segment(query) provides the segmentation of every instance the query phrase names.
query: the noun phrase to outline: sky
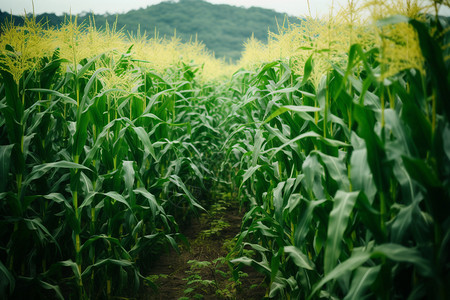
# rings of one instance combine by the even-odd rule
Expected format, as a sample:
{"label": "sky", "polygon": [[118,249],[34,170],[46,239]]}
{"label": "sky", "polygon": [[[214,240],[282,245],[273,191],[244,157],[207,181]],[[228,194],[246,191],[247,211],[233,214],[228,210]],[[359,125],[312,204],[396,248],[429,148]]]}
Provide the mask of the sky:
{"label": "sky", "polygon": [[[144,8],[150,5],[157,4],[164,1],[152,0],[34,0],[34,7],[37,14],[45,12],[60,14],[71,11],[74,14],[93,11],[95,13],[103,14],[107,12],[111,14],[127,12],[132,9]],[[274,10],[296,16],[304,15],[308,13],[307,0],[214,0],[206,0],[214,4],[226,4],[246,7],[257,6]],[[25,8],[27,12],[32,12],[32,0],[0,0],[0,10],[9,12],[12,10],[13,14],[23,14]],[[332,2],[328,0],[310,0],[312,7],[311,9],[327,10],[327,4]],[[337,2],[346,2],[346,0],[334,0]]]}
{"label": "sky", "polygon": [[[133,9],[144,8],[151,5],[157,4],[164,1],[152,0],[34,0],[34,10],[36,14],[45,13],[54,13],[58,15],[66,13],[78,14],[84,12],[93,12],[97,14],[109,13],[110,14],[123,13]],[[226,4],[247,7],[256,6],[271,9],[294,16],[300,16],[309,15],[308,10],[307,0],[207,0],[208,2],[216,4]],[[33,12],[32,0],[0,0],[0,10],[6,12],[21,15],[25,12]],[[332,0],[310,0],[311,10],[312,16],[321,15],[328,12]],[[341,5],[347,2],[347,0],[334,0],[335,7]],[[450,9],[441,10],[441,14],[450,16]]]}

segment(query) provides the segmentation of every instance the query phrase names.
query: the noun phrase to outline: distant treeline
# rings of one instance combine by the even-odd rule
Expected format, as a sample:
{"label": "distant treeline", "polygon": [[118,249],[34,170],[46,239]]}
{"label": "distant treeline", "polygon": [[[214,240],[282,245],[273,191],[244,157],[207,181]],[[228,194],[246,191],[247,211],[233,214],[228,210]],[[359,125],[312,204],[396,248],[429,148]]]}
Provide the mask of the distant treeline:
{"label": "distant treeline", "polygon": [[[160,37],[172,37],[174,33],[185,41],[196,38],[204,43],[209,50],[214,51],[218,58],[222,57],[235,60],[239,59],[243,46],[244,41],[253,36],[262,41],[267,41],[268,30],[278,32],[277,25],[282,26],[286,18],[286,14],[278,13],[272,10],[253,7],[249,9],[227,5],[215,5],[202,0],[181,0],[177,1],[166,1],[159,4],[117,15],[94,15],[96,27],[104,27],[106,23],[112,24],[117,20],[117,28],[122,28],[126,31],[135,34],[140,26],[141,34],[146,30],[148,37],[154,37],[156,31]],[[46,13],[35,16],[38,20],[42,20],[50,26],[57,26],[63,22],[66,16],[61,16]],[[86,13],[78,15],[78,22],[89,22],[90,14]],[[11,17],[9,13],[0,11],[0,20],[2,24]],[[23,23],[23,18],[19,16],[12,16],[17,26]],[[289,22],[298,23],[300,19],[290,16]]]}

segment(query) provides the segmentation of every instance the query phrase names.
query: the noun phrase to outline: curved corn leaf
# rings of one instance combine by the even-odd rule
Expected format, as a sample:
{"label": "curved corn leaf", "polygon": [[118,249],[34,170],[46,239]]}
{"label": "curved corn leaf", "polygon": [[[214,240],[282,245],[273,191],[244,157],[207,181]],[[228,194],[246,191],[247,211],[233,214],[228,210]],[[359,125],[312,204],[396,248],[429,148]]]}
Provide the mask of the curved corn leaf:
{"label": "curved corn leaf", "polygon": [[324,269],[326,275],[330,273],[336,265],[341,253],[343,236],[348,224],[349,218],[358,196],[358,192],[347,192],[340,190],[338,190],[334,198],[334,202],[333,209],[330,214],[328,226],[327,237],[324,260]]}
{"label": "curved corn leaf", "polygon": [[350,289],[348,293],[344,299],[347,300],[352,300],[363,299],[366,294],[367,296],[367,291],[375,281],[382,266],[376,266],[374,267],[360,267],[355,270],[352,277],[352,281]]}
{"label": "curved corn leaf", "polygon": [[335,267],[315,285],[308,299],[312,299],[312,298],[322,287],[324,285],[331,280],[335,280],[348,273],[351,272],[359,267],[371,258],[371,253],[367,251],[360,251],[362,250],[356,251],[356,249],[352,252],[352,256]]}
{"label": "curved corn leaf", "polygon": [[313,262],[303,253],[297,247],[293,246],[287,246],[285,247],[284,248],[284,252],[289,254],[289,255],[297,266],[300,268],[302,268],[310,270],[314,270],[315,266]]}

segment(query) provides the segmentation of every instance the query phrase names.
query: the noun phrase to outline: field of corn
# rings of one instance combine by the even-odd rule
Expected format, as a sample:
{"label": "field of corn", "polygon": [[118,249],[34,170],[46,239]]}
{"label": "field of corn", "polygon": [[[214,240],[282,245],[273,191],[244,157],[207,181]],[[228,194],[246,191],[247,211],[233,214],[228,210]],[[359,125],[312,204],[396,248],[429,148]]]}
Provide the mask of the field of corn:
{"label": "field of corn", "polygon": [[405,1],[366,1],[358,6],[350,0],[348,7],[319,18],[306,17],[299,26],[283,25],[265,44],[250,38],[240,61],[234,66],[215,58],[198,42],[183,44],[177,39],[148,39],[145,34],[128,36],[113,27],[79,23],[70,18],[59,28],[49,28],[27,17],[25,25],[3,24],[0,45],[0,299],[136,299],[143,283],[153,286],[144,273],[158,255],[185,242],[179,228],[214,203],[213,191],[220,187],[238,191],[238,200],[246,213],[227,262],[237,280],[242,266],[250,266],[265,275],[268,299],[450,299],[450,33],[448,18],[438,17],[435,10],[441,2]]}

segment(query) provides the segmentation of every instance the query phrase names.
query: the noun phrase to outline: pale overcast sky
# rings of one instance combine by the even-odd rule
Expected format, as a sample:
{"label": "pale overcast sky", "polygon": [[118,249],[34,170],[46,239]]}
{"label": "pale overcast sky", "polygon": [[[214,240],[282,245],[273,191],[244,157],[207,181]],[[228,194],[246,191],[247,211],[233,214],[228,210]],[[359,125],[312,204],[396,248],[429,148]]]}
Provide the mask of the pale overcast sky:
{"label": "pale overcast sky", "polygon": [[[150,5],[158,4],[165,1],[157,0],[34,0],[35,11],[37,14],[45,12],[60,14],[71,11],[74,15],[84,11],[102,14],[107,12],[111,14],[126,12],[132,9],[144,8]],[[222,0],[207,0],[208,2],[216,4],[225,4],[248,7],[257,6],[276,10],[277,11],[287,13],[295,16],[307,14],[307,1],[305,0]],[[0,0],[0,10],[9,12],[12,10],[13,14],[23,14],[24,8],[28,12],[32,11],[32,0]],[[316,9],[325,10],[331,1],[325,0],[310,0]],[[337,2],[343,2],[343,0],[337,0]]]}
{"label": "pale overcast sky", "polygon": [[[122,13],[134,9],[144,8],[150,5],[157,4],[164,1],[152,0],[34,0],[34,6],[36,14],[45,13],[43,12],[60,14],[70,12],[73,14],[78,14],[82,12],[93,12],[98,14],[111,13],[109,14]],[[294,16],[303,16],[308,14],[307,4],[307,0],[207,0],[208,2],[216,4],[226,4],[246,7],[257,6],[265,8],[273,9],[279,12],[287,13]],[[32,12],[32,0],[0,0],[0,10],[20,15],[25,12]],[[310,0],[312,16],[321,15],[327,12],[333,0]],[[347,0],[334,0],[335,7],[343,3],[347,3]],[[446,9],[445,11],[441,11],[441,14],[450,15],[450,10]]]}

